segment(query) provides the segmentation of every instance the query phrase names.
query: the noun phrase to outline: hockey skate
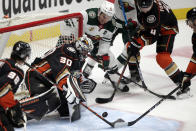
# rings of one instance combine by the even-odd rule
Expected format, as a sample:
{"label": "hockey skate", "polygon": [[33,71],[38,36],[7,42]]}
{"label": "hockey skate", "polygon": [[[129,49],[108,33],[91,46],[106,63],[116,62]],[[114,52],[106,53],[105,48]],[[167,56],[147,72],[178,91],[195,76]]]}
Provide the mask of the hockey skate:
{"label": "hockey skate", "polygon": [[183,88],[179,90],[176,94],[176,98],[179,99],[186,99],[194,96],[190,93],[190,88],[189,87],[185,87],[185,89],[183,86]]}
{"label": "hockey skate", "polygon": [[126,84],[131,84],[133,82],[137,82],[135,83],[141,84],[141,79],[138,71],[131,71],[131,75],[128,76],[128,77],[121,79],[121,83],[125,84],[128,85]]}
{"label": "hockey skate", "polygon": [[[110,72],[106,72],[106,74],[104,76],[105,79],[104,80],[102,83],[103,84],[107,84],[105,83],[111,82],[112,84],[112,81],[114,85],[117,86],[117,82],[119,78],[119,75],[115,73],[113,74],[108,73]],[[127,85],[120,82],[120,83],[117,88],[121,91],[124,92],[128,92],[129,91],[129,87]]]}

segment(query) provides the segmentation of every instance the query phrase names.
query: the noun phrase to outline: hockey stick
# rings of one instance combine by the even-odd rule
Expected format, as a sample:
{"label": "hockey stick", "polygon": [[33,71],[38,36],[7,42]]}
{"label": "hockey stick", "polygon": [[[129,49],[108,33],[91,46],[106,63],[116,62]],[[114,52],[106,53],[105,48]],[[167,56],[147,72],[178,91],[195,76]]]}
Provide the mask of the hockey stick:
{"label": "hockey stick", "polygon": [[[149,90],[144,82],[144,81],[141,71],[138,60],[136,55],[135,54],[137,68],[138,68],[139,75],[142,82],[142,86],[139,87],[141,87],[146,91],[147,91],[152,94],[158,97],[162,98],[166,97],[164,95],[160,95],[151,91],[152,90]],[[126,27],[128,23],[127,18],[125,12],[124,6],[122,2],[122,0],[120,0],[120,4],[122,11],[125,21],[125,25]],[[169,97],[166,98],[169,99],[175,99],[173,100],[177,99],[173,96],[169,96]],[[129,36],[130,32],[128,31],[127,30],[128,34],[128,38],[130,42],[131,41],[130,34]]]}
{"label": "hockey stick", "polygon": [[179,89],[182,87],[180,86],[177,87],[171,91],[168,95],[165,95],[167,96],[163,98],[154,105],[140,116],[136,119],[132,121],[128,122],[114,123],[117,125],[114,125],[114,127],[119,126],[117,127],[122,126],[131,126],[138,122],[138,121],[144,117],[150,112],[154,109],[159,105],[166,99],[174,93]]}
{"label": "hockey stick", "polygon": [[[123,76],[123,78],[132,82],[141,88],[150,93],[160,98],[164,98],[168,95],[164,95],[158,94],[152,91],[147,88],[144,88],[143,85],[141,85],[131,79],[130,79],[125,76]],[[166,99],[171,99],[175,100],[177,98],[174,96],[170,96]],[[119,74],[119,73],[118,72],[118,74]]]}
{"label": "hockey stick", "polygon": [[[80,102],[80,106],[81,105],[94,114],[100,119],[102,120],[109,125],[114,128],[115,127],[117,126],[115,126],[116,124],[119,125],[116,123],[120,123],[125,121],[121,119],[120,118],[113,122],[110,122],[102,117],[103,116],[98,115],[97,113],[87,106],[82,102]],[[49,82],[53,85],[56,85],[55,87],[56,87],[61,91],[63,91],[63,89],[58,87],[55,83],[51,81],[51,80],[40,73],[36,70],[35,71]],[[27,63],[25,61],[25,66],[26,64],[29,68],[33,69],[33,67]]]}
{"label": "hockey stick", "polygon": [[[136,64],[138,69],[139,74],[142,84],[142,86],[138,86],[144,89],[146,91],[147,91],[152,94],[156,96],[162,98],[164,98],[168,95],[164,96],[166,95],[161,95],[154,92],[148,89],[144,81],[141,71],[137,57],[138,56],[135,56],[136,60]],[[167,97],[167,99],[171,99],[175,100],[176,98],[177,97],[171,95]]]}
{"label": "hockey stick", "polygon": [[[146,91],[160,98],[163,98],[167,96],[165,95],[158,94],[148,89],[145,83],[144,82],[142,75],[141,74],[142,80],[142,85],[139,84],[131,79],[128,78],[124,76],[122,76],[123,78],[128,80],[132,82],[141,88],[142,88]],[[111,102],[108,100],[106,100],[111,98],[98,98],[97,97],[96,102],[101,104]],[[88,54],[88,58],[89,57],[97,62],[99,62],[97,59]],[[174,96],[170,96],[166,99],[171,99],[175,100],[177,98]],[[115,90],[115,85],[114,84],[109,77],[109,80],[112,84]],[[119,72],[115,72],[120,76],[121,74]],[[136,65],[139,65],[138,61],[136,58],[137,61],[136,61],[138,64]],[[140,67],[138,68],[141,73]]]}
{"label": "hockey stick", "polygon": [[122,78],[128,64],[128,60],[131,58],[129,56],[128,59],[125,65],[124,66],[124,67],[120,75],[119,79],[116,86],[114,83],[115,82],[111,82],[113,81],[109,78],[111,77],[108,77],[111,83],[114,88],[114,90],[112,94],[109,98],[96,98],[95,102],[96,100],[96,102],[101,104],[111,102],[112,101],[117,90],[120,83],[120,81]]}
{"label": "hockey stick", "polygon": [[[92,56],[89,54],[87,54],[88,57],[92,59],[98,63],[100,63],[100,61],[98,60],[99,59]],[[113,88],[115,89],[116,85],[115,85],[113,81],[112,83],[112,81],[109,77],[109,81],[111,82]],[[124,92],[124,89],[117,88],[117,90],[122,91],[120,92]],[[108,68],[106,69],[111,70],[113,69],[108,67]],[[120,73],[118,73],[119,75],[120,77]],[[127,86],[127,88],[128,88],[128,87]]]}

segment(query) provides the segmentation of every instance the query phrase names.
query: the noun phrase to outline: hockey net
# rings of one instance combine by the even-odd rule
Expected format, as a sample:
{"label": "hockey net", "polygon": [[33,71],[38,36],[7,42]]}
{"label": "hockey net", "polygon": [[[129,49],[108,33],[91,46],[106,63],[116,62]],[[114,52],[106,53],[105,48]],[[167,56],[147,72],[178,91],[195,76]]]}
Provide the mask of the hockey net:
{"label": "hockey net", "polygon": [[[83,18],[81,14],[79,13],[65,14],[59,13],[55,13],[57,14],[46,14],[48,15],[42,14],[37,14],[29,16],[20,16],[13,18],[8,18],[1,20],[0,21],[0,44],[1,42],[0,49],[0,55],[1,59],[5,58],[9,58],[13,47],[14,43],[18,41],[24,41],[30,44],[32,51],[30,59],[28,61],[29,65],[36,57],[40,57],[49,50],[56,47],[58,45],[64,44],[68,44],[74,41],[79,37],[82,36],[83,30]],[[21,99],[26,91],[24,83],[20,86],[18,93],[18,99]],[[23,66],[23,70],[26,70],[28,67]]]}
{"label": "hockey net", "polygon": [[64,44],[62,43],[68,44],[74,41],[80,36],[81,36],[83,31],[82,30],[83,19],[81,14],[79,13],[65,14],[57,13],[55,14],[40,14],[36,14],[29,16],[20,16],[13,18],[9,18],[1,20],[0,21],[0,34],[1,50],[0,54],[1,58],[9,58],[13,46],[15,42],[19,41],[24,41],[29,43],[32,49],[32,55],[31,60],[32,60],[36,57],[42,56],[45,52],[52,48],[53,48],[57,45]]}

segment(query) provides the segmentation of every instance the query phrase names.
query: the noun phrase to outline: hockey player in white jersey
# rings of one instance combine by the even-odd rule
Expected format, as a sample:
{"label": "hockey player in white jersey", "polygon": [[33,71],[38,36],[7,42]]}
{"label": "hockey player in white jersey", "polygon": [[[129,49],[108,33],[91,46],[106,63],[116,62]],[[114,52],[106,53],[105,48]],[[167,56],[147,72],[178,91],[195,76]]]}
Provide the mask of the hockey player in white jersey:
{"label": "hockey player in white jersey", "polygon": [[[87,63],[83,71],[83,73],[87,78],[90,75],[93,68],[97,61],[98,60],[99,61],[98,66],[102,68],[104,71],[113,69],[112,70],[112,72],[117,71],[116,59],[115,58],[112,52],[109,50],[111,46],[113,36],[117,29],[115,20],[113,19],[114,13],[114,4],[110,2],[106,1],[104,1],[100,7],[101,8],[91,8],[86,10],[82,12],[84,19],[83,28],[84,26],[84,33],[93,40],[94,44],[94,48],[92,52],[91,53],[92,58],[88,58]],[[112,81],[114,81],[117,85],[117,83],[119,76],[112,76]],[[124,90],[124,85],[120,84],[119,87],[121,91],[129,91],[126,89]]]}
{"label": "hockey player in white jersey", "polygon": [[[136,33],[138,25],[137,22],[137,15],[136,11],[135,4],[134,0],[122,0],[122,1],[124,8],[125,14],[128,20],[128,24],[126,26],[125,23],[125,19],[123,15],[123,11],[121,7],[120,0],[115,0],[114,5],[114,11],[115,9],[114,17],[116,25],[116,26],[118,29],[114,35],[113,38],[112,42],[119,33],[121,33],[123,42],[125,44],[129,41],[129,37],[133,36]],[[136,59],[132,56],[129,60],[129,65],[128,63],[130,75],[129,78],[136,82],[141,82],[138,70],[136,64]],[[116,62],[117,62],[116,64],[119,70],[127,61],[128,57],[128,56],[126,53],[122,52],[118,57]],[[114,71],[110,71],[106,73],[105,78],[107,79],[109,76],[112,77]],[[128,84],[130,81],[127,79],[122,79],[121,82],[125,83],[123,84]],[[137,57],[139,61],[140,59],[140,54],[138,53]],[[129,34],[130,36],[127,35]],[[114,75],[116,75],[115,73]]]}

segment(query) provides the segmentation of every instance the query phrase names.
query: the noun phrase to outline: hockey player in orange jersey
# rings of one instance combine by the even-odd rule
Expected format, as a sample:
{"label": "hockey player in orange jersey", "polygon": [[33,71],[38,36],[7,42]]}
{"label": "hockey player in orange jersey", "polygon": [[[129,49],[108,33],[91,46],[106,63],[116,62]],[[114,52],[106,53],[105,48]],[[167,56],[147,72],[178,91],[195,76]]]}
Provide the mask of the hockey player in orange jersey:
{"label": "hockey player in orange jersey", "polygon": [[196,8],[192,8],[192,9],[188,11],[186,16],[187,20],[186,21],[188,26],[189,26],[193,29],[192,40],[193,53],[187,68],[185,73],[184,74],[183,79],[181,84],[182,88],[177,93],[177,94],[180,98],[184,98],[185,97],[190,96],[190,91],[189,93],[190,89],[189,87],[191,84],[191,82],[192,76],[193,78],[196,73]]}
{"label": "hockey player in orange jersey", "polygon": [[0,131],[14,131],[14,127],[23,127],[24,122],[23,115],[20,105],[18,101],[14,99],[14,95],[16,92],[24,77],[24,73],[22,69],[20,68],[24,63],[25,60],[30,56],[31,50],[29,44],[21,41],[19,41],[14,44],[13,49],[11,54],[11,58],[7,59],[1,59],[0,62]]}

